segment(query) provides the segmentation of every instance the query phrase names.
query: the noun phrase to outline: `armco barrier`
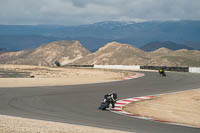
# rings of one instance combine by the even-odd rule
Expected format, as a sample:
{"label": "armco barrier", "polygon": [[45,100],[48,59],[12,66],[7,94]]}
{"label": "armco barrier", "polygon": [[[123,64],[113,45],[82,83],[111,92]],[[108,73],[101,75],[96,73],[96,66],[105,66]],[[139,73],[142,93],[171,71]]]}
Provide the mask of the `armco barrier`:
{"label": "armco barrier", "polygon": [[138,65],[129,66],[127,65],[128,66],[124,65],[94,65],[94,68],[109,69],[116,69],[129,70],[139,70],[140,68],[140,66]]}
{"label": "armco barrier", "polygon": [[159,66],[140,66],[140,69],[145,69],[154,70],[158,70],[162,68],[167,71],[171,71],[184,72],[189,72],[189,67],[173,67]]}
{"label": "armco barrier", "polygon": [[194,73],[200,73],[200,67],[189,67],[189,72]]}
{"label": "armco barrier", "polygon": [[130,70],[138,70],[142,69],[155,70],[160,70],[158,69],[163,68],[167,71],[171,71],[184,72],[199,73],[200,73],[200,67],[174,67],[158,66],[147,66],[131,65],[65,65],[61,67],[85,67],[94,68],[109,69],[115,69]]}
{"label": "armco barrier", "polygon": [[88,67],[93,68],[95,66],[93,65],[64,65],[61,67]]}

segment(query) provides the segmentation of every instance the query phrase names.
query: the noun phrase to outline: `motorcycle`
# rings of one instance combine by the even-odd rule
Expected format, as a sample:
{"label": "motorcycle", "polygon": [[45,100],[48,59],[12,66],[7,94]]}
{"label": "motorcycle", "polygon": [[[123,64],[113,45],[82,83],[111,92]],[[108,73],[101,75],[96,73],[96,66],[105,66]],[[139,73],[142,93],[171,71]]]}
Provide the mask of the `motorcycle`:
{"label": "motorcycle", "polygon": [[164,71],[162,74],[163,77],[166,77],[166,73]]}
{"label": "motorcycle", "polygon": [[110,106],[111,104],[113,109],[115,107],[115,103],[117,98],[117,94],[115,93],[111,94],[108,94],[104,96],[104,99],[101,103],[99,107],[100,110],[105,110],[110,108]]}
{"label": "motorcycle", "polygon": [[160,71],[159,69],[159,74],[164,77],[166,77],[166,75],[165,71],[161,69]]}
{"label": "motorcycle", "polygon": [[106,102],[101,102],[99,109],[102,110],[107,110],[105,109],[109,108],[109,104],[107,102],[105,103]]}

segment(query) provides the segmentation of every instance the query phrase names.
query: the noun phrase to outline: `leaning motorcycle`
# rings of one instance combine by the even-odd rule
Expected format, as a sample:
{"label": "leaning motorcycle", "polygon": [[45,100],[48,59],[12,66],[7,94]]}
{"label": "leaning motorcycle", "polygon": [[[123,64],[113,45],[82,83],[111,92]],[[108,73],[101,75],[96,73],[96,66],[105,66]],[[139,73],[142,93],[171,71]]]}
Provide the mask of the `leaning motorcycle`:
{"label": "leaning motorcycle", "polygon": [[112,101],[111,97],[110,99],[105,100],[107,101],[102,101],[99,107],[100,110],[107,110],[105,109],[109,108],[109,106]]}

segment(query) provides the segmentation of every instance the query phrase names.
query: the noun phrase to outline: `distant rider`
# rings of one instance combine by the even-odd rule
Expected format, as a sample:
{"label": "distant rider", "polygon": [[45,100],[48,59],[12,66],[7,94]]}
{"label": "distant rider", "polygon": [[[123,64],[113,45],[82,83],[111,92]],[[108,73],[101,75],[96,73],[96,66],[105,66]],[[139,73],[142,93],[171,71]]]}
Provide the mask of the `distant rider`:
{"label": "distant rider", "polygon": [[165,68],[160,68],[159,70],[159,74],[163,76],[166,76],[164,69]]}
{"label": "distant rider", "polygon": [[163,71],[163,69],[161,67],[159,70],[160,75]]}

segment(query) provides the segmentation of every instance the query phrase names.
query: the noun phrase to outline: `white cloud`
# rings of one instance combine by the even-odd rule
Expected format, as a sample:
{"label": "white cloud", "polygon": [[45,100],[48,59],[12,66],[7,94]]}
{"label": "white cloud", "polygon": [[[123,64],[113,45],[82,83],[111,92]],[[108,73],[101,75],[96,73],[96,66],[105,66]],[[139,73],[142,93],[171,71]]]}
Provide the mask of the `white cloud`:
{"label": "white cloud", "polygon": [[200,0],[51,0],[42,0],[38,1],[32,0],[0,0],[0,24],[60,24],[67,25],[82,24],[91,23],[99,21],[120,20],[135,20],[139,21],[148,20],[152,20],[189,19],[200,19]]}

